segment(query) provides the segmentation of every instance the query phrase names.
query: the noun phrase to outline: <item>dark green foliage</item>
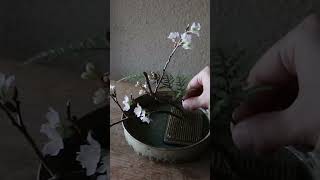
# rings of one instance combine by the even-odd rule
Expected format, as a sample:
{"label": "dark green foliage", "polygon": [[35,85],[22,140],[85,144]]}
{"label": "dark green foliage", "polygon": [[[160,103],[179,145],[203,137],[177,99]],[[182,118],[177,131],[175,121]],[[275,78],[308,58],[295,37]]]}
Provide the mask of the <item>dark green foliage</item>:
{"label": "dark green foliage", "polygon": [[96,36],[98,37],[89,38],[79,42],[80,43],[73,43],[69,45],[66,47],[58,48],[54,48],[41,52],[30,58],[25,62],[26,64],[31,63],[35,61],[41,60],[45,60],[50,61],[62,56],[78,55],[81,53],[93,51],[105,50],[109,49],[109,41],[103,36]]}
{"label": "dark green foliage", "polygon": [[[179,75],[174,75],[167,73],[165,73],[163,77],[162,81],[159,87],[159,89],[166,90],[168,90],[174,93],[175,95],[175,100],[181,100],[184,95],[185,95],[185,91],[188,83],[190,81],[190,77],[184,75],[178,74]],[[130,82],[135,83],[138,81],[142,83],[145,82],[145,78],[143,74],[142,73],[138,73],[136,74],[131,74],[119,80],[120,81],[126,81]],[[152,80],[150,81],[151,85],[155,86],[158,81],[158,79],[154,80]],[[155,72],[156,76],[159,77],[160,77],[161,73],[157,72]]]}

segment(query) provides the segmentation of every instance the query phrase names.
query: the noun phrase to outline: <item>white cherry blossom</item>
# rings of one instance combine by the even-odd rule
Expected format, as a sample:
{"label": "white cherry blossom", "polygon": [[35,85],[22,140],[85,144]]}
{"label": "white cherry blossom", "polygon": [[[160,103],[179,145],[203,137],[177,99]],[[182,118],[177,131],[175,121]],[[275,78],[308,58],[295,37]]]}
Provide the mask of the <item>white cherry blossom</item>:
{"label": "white cherry blossom", "polygon": [[94,93],[93,100],[94,104],[100,104],[106,101],[107,99],[107,93],[105,89],[104,88],[100,88]]}
{"label": "white cherry blossom", "polygon": [[125,96],[124,99],[125,100],[121,102],[124,104],[123,111],[129,111],[130,109],[130,100],[128,96]]}
{"label": "white cherry blossom", "polygon": [[170,32],[169,36],[167,37],[173,41],[171,42],[176,42],[176,38],[177,40],[180,36],[179,32]]}
{"label": "white cherry blossom", "polygon": [[190,28],[190,32],[197,35],[199,38],[199,32],[201,28],[200,23],[196,23],[194,21]]}
{"label": "white cherry blossom", "polygon": [[91,132],[89,132],[87,138],[88,144],[86,145],[81,145],[80,148],[80,152],[76,153],[78,154],[76,158],[76,160],[80,162],[82,167],[86,169],[86,175],[89,176],[90,176],[96,173],[97,167],[100,159],[101,151],[101,147],[98,141],[97,141],[92,137]]}
{"label": "white cherry blossom", "polygon": [[44,134],[48,137],[50,141],[46,144],[45,145],[42,151],[44,155],[48,155],[55,156],[59,154],[60,150],[64,148],[63,140],[61,136],[57,130],[58,125],[59,127],[60,122],[60,118],[58,112],[57,112],[52,108],[50,106],[49,111],[46,115],[48,122],[42,125],[40,131],[40,132]]}

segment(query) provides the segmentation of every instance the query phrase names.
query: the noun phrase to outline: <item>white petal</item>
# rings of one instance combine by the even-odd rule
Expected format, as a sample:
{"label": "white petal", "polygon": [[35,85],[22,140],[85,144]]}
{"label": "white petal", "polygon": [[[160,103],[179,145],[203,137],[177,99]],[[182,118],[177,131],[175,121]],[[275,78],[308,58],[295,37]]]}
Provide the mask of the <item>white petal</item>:
{"label": "white petal", "polygon": [[123,110],[125,111],[129,111],[130,109],[129,98],[130,97],[126,96],[125,95],[124,100],[122,103],[124,104]]}
{"label": "white petal", "polygon": [[146,91],[141,89],[140,91],[139,89],[139,95],[142,95],[146,93]]}
{"label": "white petal", "polygon": [[179,37],[180,36],[179,32],[170,32],[169,36],[167,37],[170,39],[175,39]]}
{"label": "white petal", "polygon": [[107,180],[107,175],[101,175],[97,177],[97,180]]}
{"label": "white petal", "polygon": [[143,122],[145,122],[149,124],[151,120],[151,119],[146,116],[144,117],[142,117],[141,120]]}
{"label": "white petal", "polygon": [[192,31],[199,31],[201,28],[200,23],[196,23],[194,21],[190,29]]}
{"label": "white petal", "polygon": [[143,88],[147,88],[147,83],[145,83],[144,85],[143,83]]}
{"label": "white petal", "polygon": [[56,111],[51,107],[49,107],[49,111],[46,113],[46,117],[52,128],[56,128],[59,125],[60,121],[59,113]]}
{"label": "white petal", "polygon": [[43,149],[43,151],[42,149],[44,155],[48,155],[55,156],[59,154],[60,150],[64,148],[63,140],[61,139],[55,139],[57,140],[52,140],[50,141],[46,144],[45,145]]}
{"label": "white petal", "polygon": [[89,176],[95,174],[97,168],[98,162],[99,164],[100,156],[101,152],[100,145],[97,141],[93,139],[90,132],[89,131],[87,139],[89,143],[89,145],[81,145],[80,148],[80,152],[78,152],[78,154],[76,158],[76,160],[80,162],[82,167],[86,169],[86,175]]}
{"label": "white petal", "polygon": [[48,123],[46,123],[42,125],[41,126],[40,132],[46,135],[50,140],[54,140],[61,139],[61,137],[59,133],[58,132],[55,127],[53,127]]}
{"label": "white petal", "polygon": [[192,37],[193,36],[189,34],[185,32],[185,33],[182,34],[181,37],[183,43],[191,43]]}
{"label": "white petal", "polygon": [[139,104],[138,102],[137,107],[134,108],[134,112],[137,117],[141,117],[140,116],[142,112],[142,108]]}
{"label": "white petal", "polygon": [[110,85],[110,92],[115,91],[115,86],[114,85]]}
{"label": "white petal", "polygon": [[106,101],[107,99],[107,94],[105,90],[106,89],[100,88],[94,93],[93,100],[94,104],[100,104]]}
{"label": "white petal", "polygon": [[146,111],[144,110],[142,110],[140,118],[142,122],[145,122],[149,124],[151,120],[152,119],[149,119],[146,115]]}
{"label": "white petal", "polygon": [[191,47],[191,43],[184,43],[182,46],[183,48],[188,50],[189,49],[193,49]]}
{"label": "white petal", "polygon": [[86,71],[89,73],[91,73],[95,71],[95,67],[93,63],[90,62],[86,64]]}

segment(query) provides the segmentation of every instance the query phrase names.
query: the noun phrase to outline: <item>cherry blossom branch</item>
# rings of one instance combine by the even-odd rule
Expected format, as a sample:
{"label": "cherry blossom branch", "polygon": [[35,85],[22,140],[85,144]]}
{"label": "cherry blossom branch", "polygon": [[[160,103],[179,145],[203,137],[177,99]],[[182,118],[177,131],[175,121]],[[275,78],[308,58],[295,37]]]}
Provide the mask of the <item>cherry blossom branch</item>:
{"label": "cherry blossom branch", "polygon": [[110,124],[110,128],[111,127],[122,122],[124,122],[124,121],[129,119],[129,117],[125,117],[125,118],[121,120],[114,123]]}
{"label": "cherry blossom branch", "polygon": [[158,82],[157,83],[154,93],[155,94],[156,94],[163,79],[165,73],[168,66],[171,61],[171,60],[177,49],[181,46],[180,43],[177,43],[175,46],[175,47],[169,56],[164,67],[163,68],[162,73]]}
{"label": "cherry blossom branch", "polygon": [[[33,149],[37,156],[43,166],[47,171],[50,175],[52,177],[56,177],[52,170],[49,167],[42,153],[28,132],[26,128],[22,122],[21,115],[20,107],[17,106],[17,112],[20,123],[20,124],[17,123],[17,119],[13,116],[8,108],[6,108],[2,101],[0,104],[0,108],[5,112],[7,116],[11,121],[14,126],[21,132]],[[17,102],[20,102],[18,101],[17,100],[17,98],[15,98]],[[17,104],[20,106],[20,103]]]}

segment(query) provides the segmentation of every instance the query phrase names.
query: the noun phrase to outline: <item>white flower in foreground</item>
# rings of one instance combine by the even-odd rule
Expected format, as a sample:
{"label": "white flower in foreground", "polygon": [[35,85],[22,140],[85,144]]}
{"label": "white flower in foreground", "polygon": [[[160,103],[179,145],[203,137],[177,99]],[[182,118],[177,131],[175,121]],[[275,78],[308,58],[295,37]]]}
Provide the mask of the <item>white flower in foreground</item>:
{"label": "white flower in foreground", "polygon": [[180,37],[180,36],[179,32],[170,32],[169,36],[167,37],[173,41],[171,42],[176,42],[176,39]]}
{"label": "white flower in foreground", "polygon": [[123,111],[129,111],[130,109],[130,100],[128,96],[125,96],[124,99],[125,100],[121,102],[124,104]]}
{"label": "white flower in foreground", "polygon": [[105,89],[101,88],[99,88],[94,94],[93,99],[93,103],[96,104],[100,104],[106,101],[107,99],[107,93]]}
{"label": "white flower in foreground", "polygon": [[76,160],[80,162],[82,167],[86,169],[86,175],[89,176],[90,176],[96,173],[97,166],[99,162],[100,159],[101,149],[99,142],[98,142],[92,138],[91,132],[89,132],[87,137],[88,145],[81,145],[80,148],[80,152],[78,152],[78,154],[76,158]]}
{"label": "white flower in foreground", "polygon": [[183,48],[186,49],[191,49],[192,35],[185,32],[185,34],[184,32],[181,36],[181,43]]}
{"label": "white flower in foreground", "polygon": [[0,73],[0,94],[1,98],[6,98],[9,94],[10,87],[12,87],[14,83],[15,79],[15,76],[12,76],[6,77],[6,75],[2,73]]}
{"label": "white flower in foreground", "polygon": [[44,155],[48,155],[55,156],[59,154],[60,150],[64,148],[63,140],[56,128],[59,126],[60,122],[60,118],[58,112],[57,112],[52,108],[50,106],[49,111],[46,115],[48,122],[42,125],[40,131],[42,133],[47,135],[47,137],[51,140],[44,146],[43,151],[42,149]]}
{"label": "white flower in foreground", "polygon": [[151,119],[149,119],[146,115],[146,111],[143,109],[142,108],[139,104],[138,102],[136,109],[135,107],[134,111],[135,115],[139,118],[140,118],[142,122],[150,123]]}
{"label": "white flower in foreground", "polygon": [[190,28],[190,32],[197,35],[199,38],[199,32],[201,28],[200,23],[196,23],[194,21]]}

